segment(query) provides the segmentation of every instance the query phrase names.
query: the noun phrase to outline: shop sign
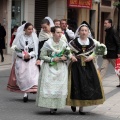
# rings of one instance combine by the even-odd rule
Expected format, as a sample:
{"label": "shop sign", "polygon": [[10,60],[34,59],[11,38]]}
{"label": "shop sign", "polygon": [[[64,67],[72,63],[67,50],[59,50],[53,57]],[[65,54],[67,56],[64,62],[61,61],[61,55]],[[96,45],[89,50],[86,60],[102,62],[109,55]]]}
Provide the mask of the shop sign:
{"label": "shop sign", "polygon": [[89,8],[89,10],[92,6],[92,0],[68,0],[68,7],[77,8]]}

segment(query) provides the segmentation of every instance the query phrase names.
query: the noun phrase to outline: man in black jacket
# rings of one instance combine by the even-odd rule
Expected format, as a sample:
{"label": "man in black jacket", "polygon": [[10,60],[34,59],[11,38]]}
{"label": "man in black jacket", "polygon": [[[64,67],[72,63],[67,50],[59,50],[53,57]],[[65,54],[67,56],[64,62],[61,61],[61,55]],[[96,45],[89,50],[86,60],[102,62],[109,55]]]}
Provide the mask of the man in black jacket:
{"label": "man in black jacket", "polygon": [[[103,56],[103,62],[101,68],[101,77],[103,78],[107,70],[108,66],[108,65],[110,62],[115,69],[115,59],[119,57],[120,57],[120,38],[118,33],[114,28],[113,30],[112,21],[111,19],[107,19],[104,21],[104,25],[106,33],[105,40],[105,44],[107,48],[107,55]],[[118,76],[119,78],[119,85],[115,86],[117,87],[120,87],[120,76]]]}
{"label": "man in black jacket", "polygon": [[4,60],[3,54],[3,50],[1,49],[5,49],[5,40],[6,32],[4,28],[1,24],[0,22],[0,50],[1,58],[1,62],[5,61]]}

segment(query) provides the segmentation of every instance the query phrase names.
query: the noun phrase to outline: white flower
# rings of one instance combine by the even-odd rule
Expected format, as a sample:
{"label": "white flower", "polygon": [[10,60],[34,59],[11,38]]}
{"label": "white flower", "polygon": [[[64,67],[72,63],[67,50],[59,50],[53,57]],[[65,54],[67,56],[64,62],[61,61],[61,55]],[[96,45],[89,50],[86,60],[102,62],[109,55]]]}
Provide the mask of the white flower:
{"label": "white flower", "polygon": [[22,50],[17,48],[17,45],[13,45],[11,48],[12,50],[18,52],[22,52]]}
{"label": "white flower", "polygon": [[107,55],[107,50],[105,50],[104,55]]}
{"label": "white flower", "polygon": [[106,47],[102,42],[100,45],[101,46]]}
{"label": "white flower", "polygon": [[55,51],[54,53],[53,51],[51,55],[54,56],[55,55]]}
{"label": "white flower", "polygon": [[70,47],[66,47],[66,50],[70,51]]}
{"label": "white flower", "polygon": [[17,47],[17,45],[14,45],[10,48],[15,51],[15,50]]}
{"label": "white flower", "polygon": [[106,55],[107,53],[107,49],[105,45],[101,43],[102,44],[97,44],[95,51],[95,54],[98,55]]}
{"label": "white flower", "polygon": [[120,69],[116,69],[115,67],[115,71],[117,75],[120,75]]}

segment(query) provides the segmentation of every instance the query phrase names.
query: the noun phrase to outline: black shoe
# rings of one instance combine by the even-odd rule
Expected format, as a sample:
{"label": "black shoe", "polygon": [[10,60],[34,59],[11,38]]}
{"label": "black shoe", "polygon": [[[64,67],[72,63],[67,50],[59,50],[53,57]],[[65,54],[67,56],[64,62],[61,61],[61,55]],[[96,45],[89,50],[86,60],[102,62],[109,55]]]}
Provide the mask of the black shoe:
{"label": "black shoe", "polygon": [[115,86],[118,87],[120,87],[120,85]]}
{"label": "black shoe", "polygon": [[72,111],[75,112],[76,112],[76,107],[75,106],[71,106]]}
{"label": "black shoe", "polygon": [[25,97],[23,97],[23,102],[27,102],[28,100],[28,95]]}
{"label": "black shoe", "polygon": [[55,113],[57,110],[58,109],[54,109]]}
{"label": "black shoe", "polygon": [[55,112],[54,111],[50,111],[50,115],[55,115]]}
{"label": "black shoe", "polygon": [[1,62],[4,62],[4,57],[2,57]]}
{"label": "black shoe", "polygon": [[55,115],[56,112],[55,109],[50,109],[50,113],[51,115]]}
{"label": "black shoe", "polygon": [[82,115],[86,115],[86,113],[84,112],[79,111],[79,114]]}

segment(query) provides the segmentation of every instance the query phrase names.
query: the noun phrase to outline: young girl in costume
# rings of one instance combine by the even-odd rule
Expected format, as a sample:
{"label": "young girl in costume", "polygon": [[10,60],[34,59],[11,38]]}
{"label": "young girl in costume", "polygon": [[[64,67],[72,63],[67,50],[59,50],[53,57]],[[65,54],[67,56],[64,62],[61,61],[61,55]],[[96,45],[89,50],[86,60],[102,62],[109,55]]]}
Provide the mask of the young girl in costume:
{"label": "young girl in costume", "polygon": [[[8,88],[10,91],[23,92],[24,94],[23,101],[26,102],[28,101],[28,94],[26,93],[35,93],[37,92],[37,88],[38,82],[39,72],[38,68],[36,64],[36,60],[38,55],[38,39],[32,24],[30,23],[26,23],[20,27],[19,31],[17,31],[17,35],[12,45],[13,47],[15,46],[21,51],[15,50],[16,56],[15,60],[11,73],[15,72],[14,80],[11,79],[13,78],[10,78],[8,84]],[[14,84],[12,83],[13,81],[14,83]],[[16,82],[16,87],[15,85]],[[13,85],[15,86],[12,86]]]}
{"label": "young girl in costume", "polygon": [[65,61],[70,57],[70,55],[69,51],[67,55],[60,55],[62,51],[69,47],[68,46],[66,42],[62,39],[61,40],[62,32],[62,31],[60,27],[58,26],[50,28],[52,33],[53,33],[53,37],[48,39],[44,44],[41,50],[41,52],[40,56],[41,60],[44,60],[44,62],[42,65],[40,73],[40,77],[38,86],[37,99],[37,106],[48,108],[50,108],[50,114],[54,114],[58,108],[64,108],[66,104],[67,90],[68,76],[68,72],[67,65]]}

